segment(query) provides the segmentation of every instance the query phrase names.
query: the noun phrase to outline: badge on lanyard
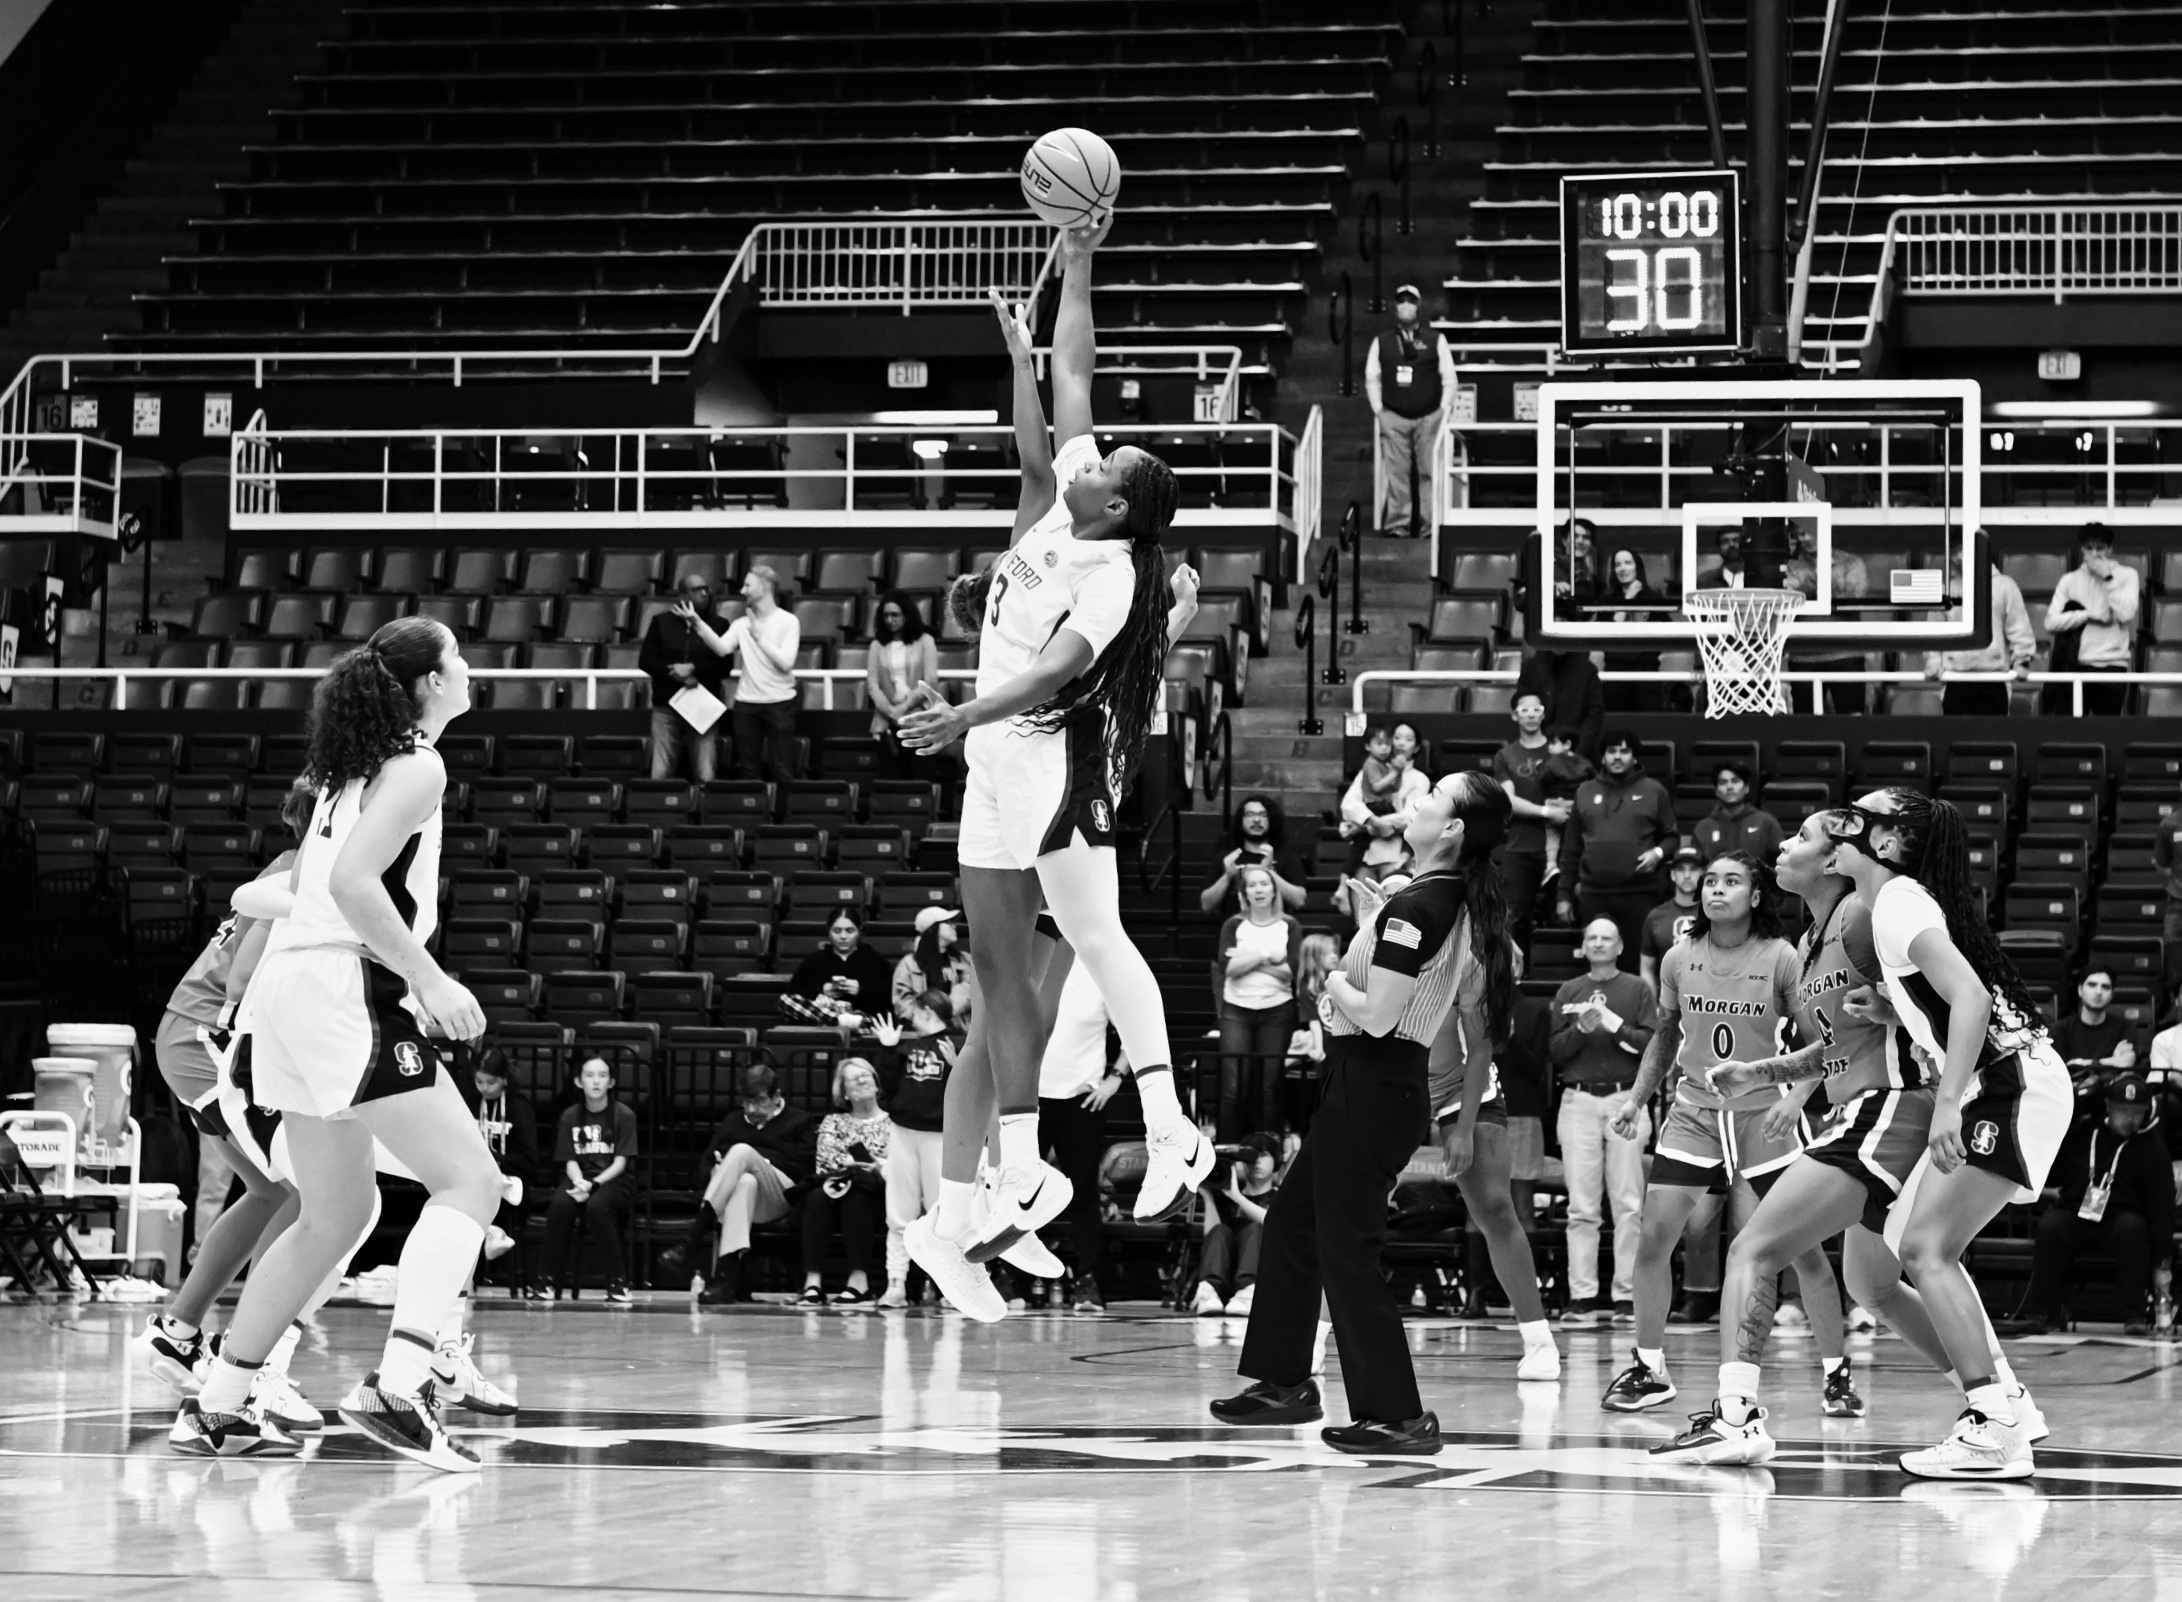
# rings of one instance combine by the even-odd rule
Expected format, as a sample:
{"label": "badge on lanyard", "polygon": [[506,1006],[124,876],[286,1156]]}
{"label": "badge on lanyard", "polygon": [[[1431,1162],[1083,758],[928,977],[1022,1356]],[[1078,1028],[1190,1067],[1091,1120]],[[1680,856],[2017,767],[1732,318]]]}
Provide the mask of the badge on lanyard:
{"label": "badge on lanyard", "polygon": [[1415,381],[1415,370],[1414,365],[1406,363],[1399,363],[1396,367],[1396,386],[1403,388],[1411,387]]}
{"label": "badge on lanyard", "polygon": [[2104,1175],[2091,1181],[2088,1185],[2077,1214],[2079,1219],[2092,1222],[2101,1222],[2109,1202],[2116,1171],[2125,1141],[2117,1144],[2113,1159]]}

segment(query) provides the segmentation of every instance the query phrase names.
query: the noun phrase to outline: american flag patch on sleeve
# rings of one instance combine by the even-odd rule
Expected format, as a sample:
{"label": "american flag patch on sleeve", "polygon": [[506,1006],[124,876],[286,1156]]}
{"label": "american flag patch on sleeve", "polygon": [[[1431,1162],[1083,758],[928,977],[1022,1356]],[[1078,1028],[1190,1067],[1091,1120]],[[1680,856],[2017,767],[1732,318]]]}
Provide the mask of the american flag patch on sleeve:
{"label": "american flag patch on sleeve", "polygon": [[1385,922],[1380,935],[1381,941],[1417,950],[1421,944],[1422,932],[1417,926],[1397,918],[1390,918]]}

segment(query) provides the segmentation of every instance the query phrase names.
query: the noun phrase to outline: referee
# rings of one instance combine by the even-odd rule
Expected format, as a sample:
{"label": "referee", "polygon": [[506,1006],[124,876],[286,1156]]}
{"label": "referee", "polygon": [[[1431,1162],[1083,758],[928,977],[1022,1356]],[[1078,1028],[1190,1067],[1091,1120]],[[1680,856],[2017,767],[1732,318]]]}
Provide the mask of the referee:
{"label": "referee", "polygon": [[1211,1403],[1213,1416],[1228,1424],[1294,1425],[1323,1417],[1311,1361],[1321,1294],[1330,1308],[1352,1423],[1320,1432],[1329,1446],[1348,1453],[1432,1455],[1441,1449],[1438,1419],[1423,1408],[1397,1304],[1380,1268],[1388,1196],[1405,1163],[1431,1135],[1428,1047],[1457,1003],[1479,1023],[1470,1038],[1500,1040],[1506,1032],[1514,987],[1505,905],[1490,863],[1512,811],[1506,793],[1480,772],[1451,775],[1417,803],[1404,832],[1414,856],[1414,878],[1377,908],[1359,903],[1359,932],[1326,986],[1320,1013],[1328,1036],[1323,1098],[1307,1136],[1273,1200],[1264,1228],[1257,1291],[1238,1369],[1252,1384],[1240,1394]]}

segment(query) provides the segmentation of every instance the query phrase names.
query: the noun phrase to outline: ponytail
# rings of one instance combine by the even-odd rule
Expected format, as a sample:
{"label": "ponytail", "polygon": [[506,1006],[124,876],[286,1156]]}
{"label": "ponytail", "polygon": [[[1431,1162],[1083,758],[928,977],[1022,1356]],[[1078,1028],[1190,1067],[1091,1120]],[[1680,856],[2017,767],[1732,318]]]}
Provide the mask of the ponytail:
{"label": "ponytail", "polygon": [[307,728],[307,752],[303,778],[316,790],[338,790],[354,778],[370,779],[391,758],[414,749],[422,708],[415,688],[420,680],[439,667],[451,636],[441,624],[410,616],[385,623],[366,642],[336,659],[315,687]]}

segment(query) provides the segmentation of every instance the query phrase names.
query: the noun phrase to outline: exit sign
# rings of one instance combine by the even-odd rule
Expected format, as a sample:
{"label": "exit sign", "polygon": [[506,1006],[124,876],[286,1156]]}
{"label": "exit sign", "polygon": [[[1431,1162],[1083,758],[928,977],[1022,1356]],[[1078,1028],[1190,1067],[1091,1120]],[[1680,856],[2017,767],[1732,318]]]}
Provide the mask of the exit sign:
{"label": "exit sign", "polygon": [[2038,378],[2048,381],[2074,381],[2080,379],[2082,371],[2082,359],[2079,352],[2066,350],[2048,350],[2038,355]]}
{"label": "exit sign", "polygon": [[929,385],[929,371],[927,363],[921,360],[899,360],[888,363],[887,386],[892,389],[923,389]]}

